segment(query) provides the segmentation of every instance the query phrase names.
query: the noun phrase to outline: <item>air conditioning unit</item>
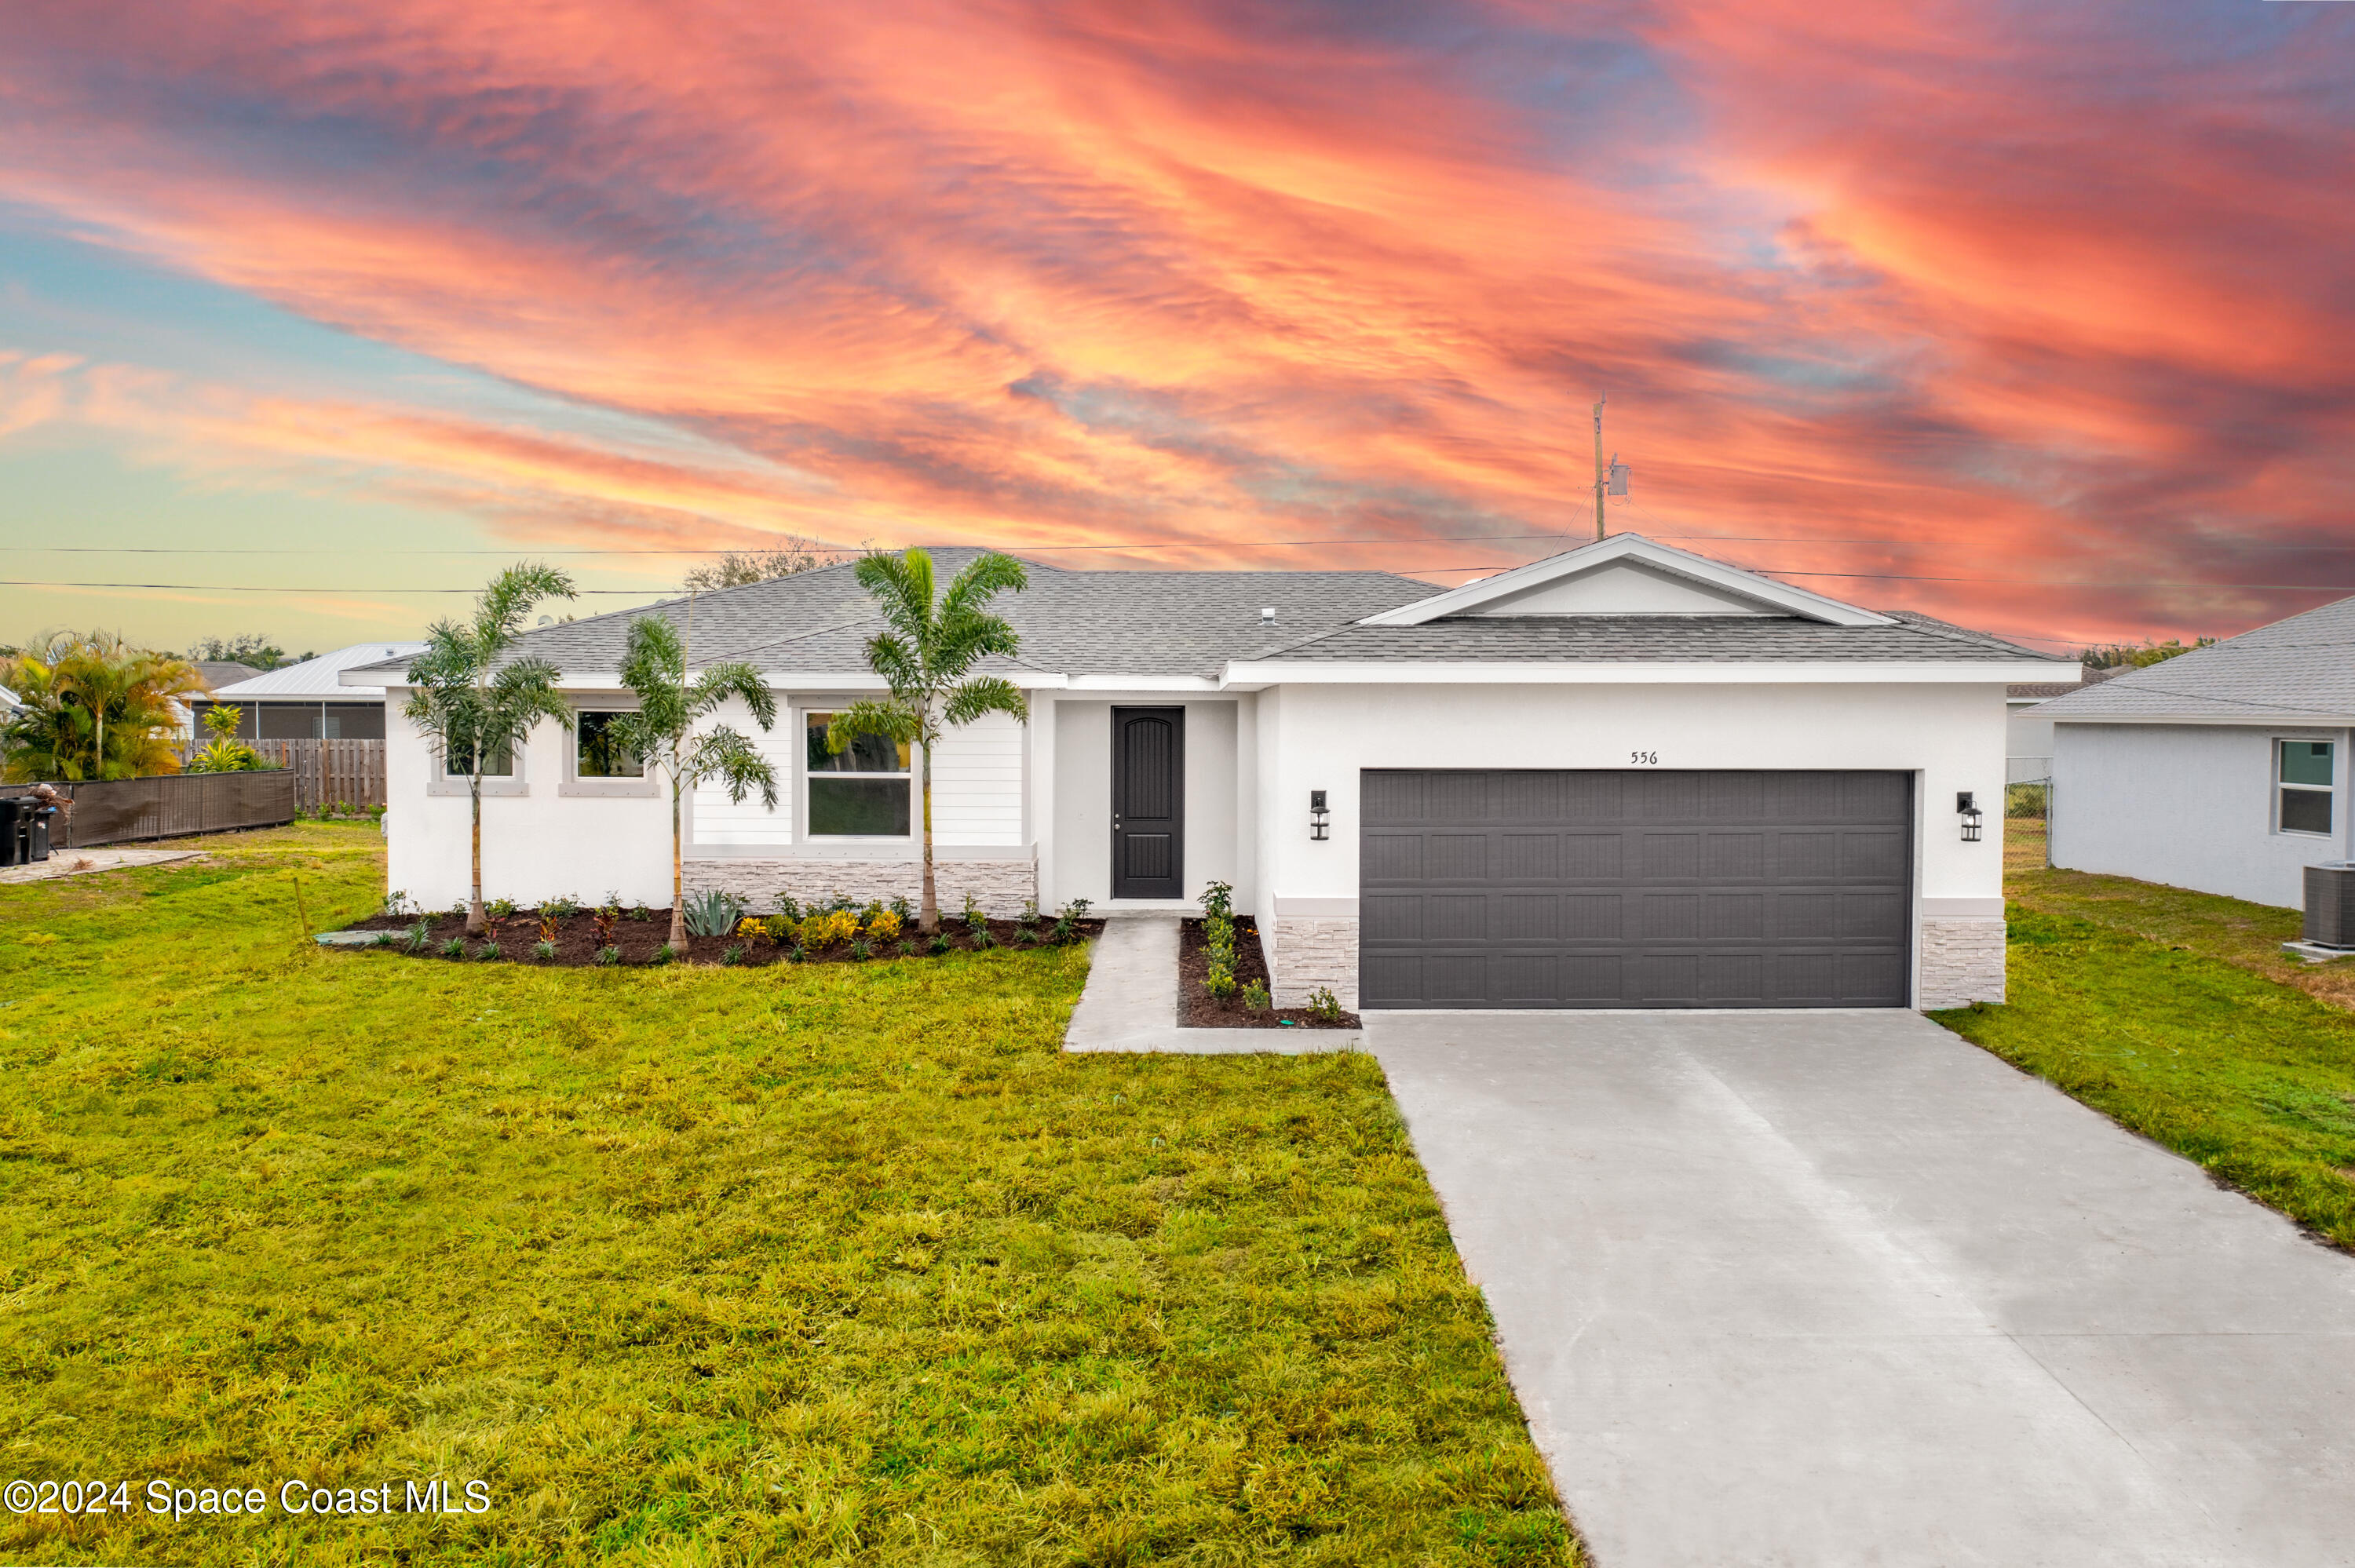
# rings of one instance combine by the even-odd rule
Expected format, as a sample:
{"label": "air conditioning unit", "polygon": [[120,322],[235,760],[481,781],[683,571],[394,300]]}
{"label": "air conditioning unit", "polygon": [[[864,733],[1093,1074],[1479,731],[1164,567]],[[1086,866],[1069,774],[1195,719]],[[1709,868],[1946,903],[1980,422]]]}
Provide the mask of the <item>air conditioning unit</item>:
{"label": "air conditioning unit", "polygon": [[2306,942],[2321,947],[2355,950],[2355,863],[2343,862],[2310,864],[2304,868],[2304,907],[2303,938]]}

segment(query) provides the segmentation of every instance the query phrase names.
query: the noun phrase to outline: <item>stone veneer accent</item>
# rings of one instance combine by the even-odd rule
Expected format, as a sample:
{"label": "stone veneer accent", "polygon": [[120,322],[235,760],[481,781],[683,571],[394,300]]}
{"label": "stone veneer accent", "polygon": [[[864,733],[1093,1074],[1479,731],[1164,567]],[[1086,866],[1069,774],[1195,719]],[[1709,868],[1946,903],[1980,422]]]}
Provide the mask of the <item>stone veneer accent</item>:
{"label": "stone veneer accent", "polygon": [[[912,905],[921,898],[921,862],[762,858],[688,859],[683,866],[683,883],[689,895],[717,888],[744,897],[756,912],[771,909],[780,893],[800,901],[821,900],[838,893],[862,903],[904,895]],[[1030,859],[939,859],[935,861],[936,897],[944,914],[961,911],[966,893],[971,893],[988,915],[1000,917],[1017,916],[1037,894],[1036,863]]]}
{"label": "stone veneer accent", "polygon": [[1274,918],[1271,928],[1263,926],[1264,951],[1272,975],[1272,1003],[1278,1008],[1306,1006],[1311,990],[1322,987],[1331,988],[1342,1007],[1353,1011],[1358,1007],[1359,920],[1354,917],[1312,917],[1281,916]]}
{"label": "stone veneer accent", "polygon": [[2005,1001],[2007,924],[2001,917],[1924,918],[1921,921],[1920,1009],[1926,1010],[1963,1006],[1974,1001],[1998,1003]]}

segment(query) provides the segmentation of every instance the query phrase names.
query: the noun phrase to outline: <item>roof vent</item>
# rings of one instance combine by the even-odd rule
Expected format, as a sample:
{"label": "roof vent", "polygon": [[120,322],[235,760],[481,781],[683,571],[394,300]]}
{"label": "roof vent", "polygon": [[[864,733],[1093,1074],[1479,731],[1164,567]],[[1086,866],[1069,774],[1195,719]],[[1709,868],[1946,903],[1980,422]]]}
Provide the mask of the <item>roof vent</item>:
{"label": "roof vent", "polygon": [[1263,607],[1260,613],[1260,619],[1263,624],[1273,622],[1276,617],[1276,609],[1273,607]]}

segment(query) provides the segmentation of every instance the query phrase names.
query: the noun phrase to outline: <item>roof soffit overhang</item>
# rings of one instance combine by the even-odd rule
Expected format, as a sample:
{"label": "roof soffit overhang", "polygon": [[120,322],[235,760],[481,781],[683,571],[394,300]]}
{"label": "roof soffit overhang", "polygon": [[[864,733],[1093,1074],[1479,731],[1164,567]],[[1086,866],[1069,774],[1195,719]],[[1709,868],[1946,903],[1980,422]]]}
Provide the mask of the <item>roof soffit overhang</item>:
{"label": "roof soffit overhang", "polygon": [[1894,625],[1893,619],[1661,544],[1635,534],[1623,534],[1362,619],[1358,625],[1417,626],[1435,620],[1477,614],[1487,606],[1522,597],[1538,588],[1622,563],[1636,564],[1755,604],[1764,611],[1795,616],[1831,625],[1859,627]]}

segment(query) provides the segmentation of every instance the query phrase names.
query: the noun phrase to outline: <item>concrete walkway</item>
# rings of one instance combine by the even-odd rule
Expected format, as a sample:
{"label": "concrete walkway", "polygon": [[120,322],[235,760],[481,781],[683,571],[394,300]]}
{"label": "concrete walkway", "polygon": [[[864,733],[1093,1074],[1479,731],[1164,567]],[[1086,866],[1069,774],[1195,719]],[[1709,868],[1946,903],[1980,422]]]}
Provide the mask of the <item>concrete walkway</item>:
{"label": "concrete walkway", "polygon": [[0,868],[0,885],[84,874],[156,864],[195,857],[203,852],[193,850],[132,850],[103,848],[53,849],[50,858],[23,865]]}
{"label": "concrete walkway", "polygon": [[2355,1264],[2173,1156],[1910,1012],[1375,1015],[1367,1029],[1445,1207],[1459,1250],[1494,1311],[1512,1381],[1570,1508],[1603,1568],[1880,1564],[2094,1565],[2355,1563]]}
{"label": "concrete walkway", "polygon": [[1208,1054],[1263,1053],[1295,1054],[1357,1048],[1363,1041],[1356,1030],[1185,1028],[1178,1023],[1178,916],[1123,914],[1108,919],[1103,935],[1094,941],[1088,980],[1067,1028],[1064,1049],[1074,1052],[1157,1052]]}

